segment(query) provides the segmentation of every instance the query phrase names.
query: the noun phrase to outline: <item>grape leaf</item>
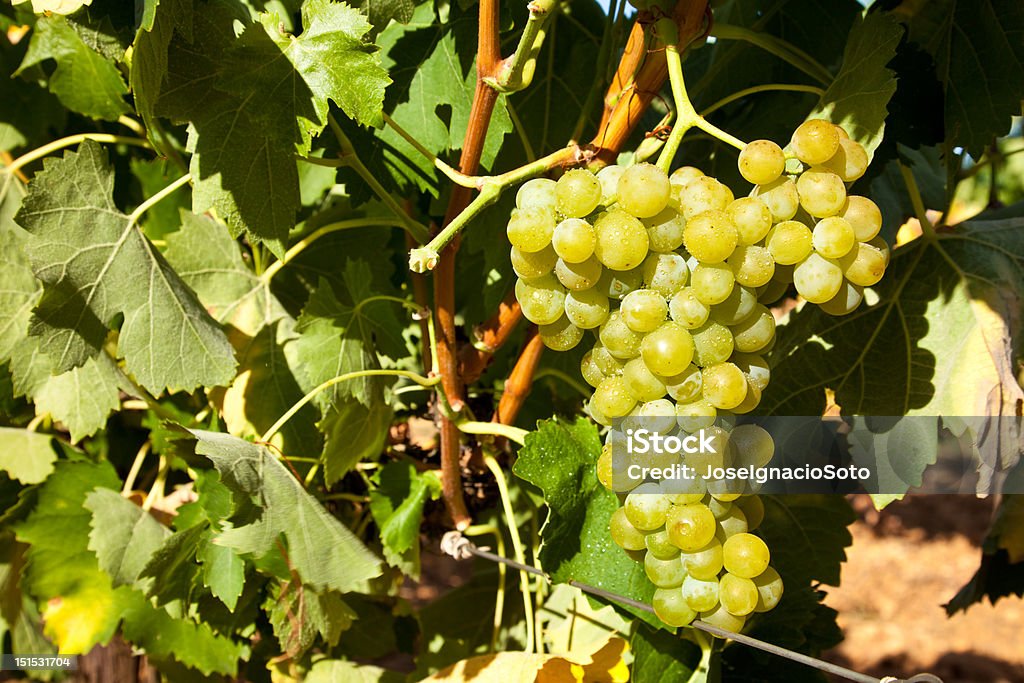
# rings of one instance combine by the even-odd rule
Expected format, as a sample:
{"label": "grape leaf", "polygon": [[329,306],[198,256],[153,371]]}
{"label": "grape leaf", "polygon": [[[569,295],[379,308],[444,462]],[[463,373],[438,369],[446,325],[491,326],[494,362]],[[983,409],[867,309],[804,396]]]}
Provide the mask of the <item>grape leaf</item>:
{"label": "grape leaf", "polygon": [[875,11],[853,25],[847,40],[842,67],[809,118],[824,118],[844,127],[853,139],[861,143],[870,157],[881,142],[884,134],[885,120],[888,114],[887,106],[897,87],[893,71],[887,66],[894,56],[903,33],[903,28],[886,14]]}
{"label": "grape leaf", "polygon": [[193,602],[198,566],[196,561],[197,549],[203,542],[210,543],[212,533],[207,524],[199,524],[166,536],[150,555],[148,560],[140,570],[139,575],[149,580],[139,588],[146,591],[148,597],[155,598],[157,606],[180,601],[186,605]]}
{"label": "grape leaf", "polygon": [[55,96],[35,83],[29,82],[23,79],[15,80],[11,77],[23,58],[24,42],[13,46],[6,35],[0,32],[0,101],[6,104],[0,111],[0,153],[41,141],[48,130],[62,128],[67,114]]}
{"label": "grape leaf", "polygon": [[375,32],[382,30],[393,20],[404,25],[411,21],[416,5],[415,0],[363,0],[356,5],[365,13]]}
{"label": "grape leaf", "polygon": [[11,477],[20,481],[24,484],[36,484],[45,480],[53,471],[57,455],[52,446],[52,436],[15,428],[0,427],[0,471],[5,471]]}
{"label": "grape leaf", "polygon": [[67,108],[90,117],[113,120],[130,111],[124,97],[127,93],[127,88],[115,64],[87,44],[66,18],[58,15],[38,17],[28,50],[18,70],[19,74],[35,65],[51,59],[56,61],[56,67],[48,80],[48,88]]}
{"label": "grape leaf", "polygon": [[[635,562],[611,540],[608,530],[609,518],[619,506],[617,497],[598,482],[595,469],[601,445],[595,425],[585,418],[579,418],[574,424],[551,420],[539,422],[536,431],[530,432],[513,468],[515,474],[541,489],[549,511],[540,535],[543,542],[540,554],[542,564],[555,582],[580,581],[631,598],[649,603],[655,589],[646,576],[643,565]],[[621,608],[656,627],[661,622],[649,612],[629,607]]]}
{"label": "grape leaf", "polygon": [[701,656],[701,649],[694,642],[667,631],[659,629],[654,629],[640,622],[636,627],[630,640],[630,648],[633,654],[633,663],[631,669],[631,680],[655,683],[670,683],[676,681],[700,681],[693,678]]}
{"label": "grape leaf", "polygon": [[195,297],[128,216],[118,212],[112,201],[113,172],[100,145],[86,140],[76,152],[67,152],[62,159],[48,159],[32,182],[16,219],[34,237],[29,243],[29,254],[35,274],[45,284],[29,332],[40,339],[40,348],[54,360],[56,370],[63,372],[82,365],[101,351],[110,325],[118,313],[125,316],[118,340],[128,368],[145,388],[159,394],[165,387],[188,390],[200,385],[213,386],[226,384],[233,376],[236,363],[226,337]]}
{"label": "grape leaf", "polygon": [[356,590],[366,581],[380,575],[381,563],[354,534],[326,511],[264,446],[249,443],[228,435],[198,430],[188,430],[197,439],[196,452],[209,458],[220,473],[223,483],[245,502],[253,516],[216,537],[216,542],[240,553],[261,556],[273,549],[279,536],[283,534],[288,543],[288,554],[292,565],[304,582],[318,589],[328,588],[342,592]]}
{"label": "grape leaf", "polygon": [[193,40],[193,0],[148,0],[139,21],[140,26],[133,45],[133,53],[129,80],[136,108],[148,131],[155,131],[156,115],[155,110],[168,69],[168,49],[176,29],[188,43]]}
{"label": "grape leaf", "polygon": [[100,568],[112,578],[115,586],[126,585],[137,585],[143,570],[152,555],[169,535],[170,531],[137,505],[115,491],[108,489],[97,489],[86,496],[84,507],[92,513],[89,536],[89,547],[96,555]]}
{"label": "grape leaf", "polygon": [[351,627],[356,615],[336,591],[319,591],[307,586],[286,583],[273,585],[267,599],[266,611],[283,652],[297,656],[309,649],[318,634],[331,646],[336,645],[343,631]]}
{"label": "grape leaf", "polygon": [[393,566],[401,569],[403,573],[417,579],[420,573],[420,545],[419,538],[424,506],[428,498],[435,499],[440,495],[440,482],[433,472],[418,473],[411,462],[392,462],[387,464],[374,475],[373,480],[377,486],[370,491],[370,510],[378,527],[384,550],[385,559]]}
{"label": "grape leaf", "polygon": [[208,587],[213,595],[222,601],[229,610],[233,611],[237,605],[245,584],[244,562],[232,549],[212,543],[210,537],[204,537],[197,552],[197,558],[202,565],[203,584]]}
{"label": "grape leaf", "polygon": [[337,681],[347,681],[351,683],[401,683],[406,680],[402,675],[379,667],[342,660],[321,659],[315,662],[312,668],[304,679],[305,683],[333,683]]}

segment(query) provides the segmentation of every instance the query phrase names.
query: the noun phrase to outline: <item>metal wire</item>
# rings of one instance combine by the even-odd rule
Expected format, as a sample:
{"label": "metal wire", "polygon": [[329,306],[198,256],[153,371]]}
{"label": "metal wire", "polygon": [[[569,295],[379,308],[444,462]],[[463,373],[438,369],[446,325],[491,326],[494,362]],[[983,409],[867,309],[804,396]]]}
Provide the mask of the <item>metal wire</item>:
{"label": "metal wire", "polygon": [[[908,679],[889,677],[879,678],[858,672],[748,636],[723,629],[695,619],[690,625],[696,629],[752,647],[858,683],[944,683],[939,677],[929,673],[917,674]],[[474,556],[490,561],[500,563],[524,572],[543,577],[548,583],[552,583],[551,578],[544,572],[532,566],[525,565],[477,547],[457,530],[445,534],[441,542],[441,550],[456,559],[461,560]],[[651,613],[655,612],[651,605],[593,586],[574,580],[567,583],[586,593]]]}

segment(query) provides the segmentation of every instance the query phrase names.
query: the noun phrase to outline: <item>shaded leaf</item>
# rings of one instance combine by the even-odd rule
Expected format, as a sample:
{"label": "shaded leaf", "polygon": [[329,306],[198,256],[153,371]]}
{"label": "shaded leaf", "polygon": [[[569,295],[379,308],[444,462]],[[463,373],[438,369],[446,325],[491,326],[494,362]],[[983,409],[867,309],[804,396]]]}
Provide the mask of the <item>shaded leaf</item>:
{"label": "shaded leaf", "polygon": [[321,659],[315,663],[304,679],[305,683],[334,683],[338,681],[345,681],[353,683],[401,683],[406,680],[402,675],[375,666],[340,660]]}
{"label": "shaded leaf", "polygon": [[373,479],[376,486],[370,493],[370,510],[379,529],[385,557],[388,563],[414,578],[418,578],[420,568],[419,537],[424,505],[428,499],[436,499],[440,494],[440,482],[433,472],[418,473],[411,462],[390,462],[380,469]]}
{"label": "shaded leaf", "polygon": [[670,683],[676,681],[690,681],[701,658],[701,649],[694,642],[667,631],[659,629],[653,629],[644,624],[638,624],[630,641],[630,649],[633,655],[633,663],[631,669],[631,680],[655,683]]}
{"label": "shaded leaf", "polygon": [[23,429],[0,427],[0,471],[6,471],[9,476],[20,481],[24,484],[36,484],[45,480],[53,470],[53,465],[58,457],[52,446],[52,436],[33,432]]}
{"label": "shaded leaf", "polygon": [[89,547],[96,555],[100,568],[112,578],[115,585],[135,585],[141,577],[142,571],[154,553],[171,533],[148,513],[116,491],[108,489],[98,489],[86,496],[84,507],[92,512],[89,536]]}
{"label": "shaded leaf", "polygon": [[357,615],[344,601],[339,593],[328,590],[322,592],[308,586],[287,583],[275,585],[271,590],[265,609],[283,652],[298,656],[310,648],[319,634],[328,645],[336,645],[342,633],[351,626]]}

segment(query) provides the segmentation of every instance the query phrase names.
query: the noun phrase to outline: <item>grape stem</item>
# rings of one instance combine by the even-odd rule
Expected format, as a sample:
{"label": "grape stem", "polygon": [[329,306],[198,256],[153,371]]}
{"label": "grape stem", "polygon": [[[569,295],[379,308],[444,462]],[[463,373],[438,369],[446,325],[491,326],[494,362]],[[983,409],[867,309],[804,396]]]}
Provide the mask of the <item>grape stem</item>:
{"label": "grape stem", "polygon": [[27,164],[44,157],[57,150],[79,144],[88,139],[99,143],[131,145],[148,149],[153,149],[146,139],[98,133],[84,133],[70,136],[56,140],[31,151],[15,159],[8,165],[0,169],[0,173],[13,174]]}
{"label": "grape stem", "polygon": [[820,97],[824,95],[825,90],[817,86],[800,84],[769,83],[743,89],[729,95],[721,99],[702,111],[701,115],[705,117],[722,107],[732,102],[750,95],[763,92],[782,91],[806,93],[814,94]]}
{"label": "grape stem", "polygon": [[805,52],[788,42],[769,34],[729,24],[715,23],[709,35],[721,40],[741,40],[756,46],[785,61],[826,86],[832,83],[833,77],[830,71]]}
{"label": "grape stem", "polygon": [[546,36],[545,25],[556,6],[558,0],[531,0],[528,5],[529,17],[516,49],[512,56],[499,62],[495,75],[482,80],[499,93],[507,93],[519,91],[529,86],[534,76],[537,57]]}
{"label": "grape stem", "polygon": [[928,218],[925,206],[913,172],[910,168],[901,162],[899,166],[902,177],[907,188],[908,194],[917,217],[921,226],[922,232],[927,239],[932,240],[936,239],[936,232],[934,226]]}
{"label": "grape stem", "polygon": [[666,44],[665,53],[676,112],[676,122],[658,160],[658,166],[668,173],[684,134],[690,129],[696,127],[715,138],[741,150],[745,147],[746,143],[713,125],[696,112],[686,91],[682,70],[681,57],[675,44]]}

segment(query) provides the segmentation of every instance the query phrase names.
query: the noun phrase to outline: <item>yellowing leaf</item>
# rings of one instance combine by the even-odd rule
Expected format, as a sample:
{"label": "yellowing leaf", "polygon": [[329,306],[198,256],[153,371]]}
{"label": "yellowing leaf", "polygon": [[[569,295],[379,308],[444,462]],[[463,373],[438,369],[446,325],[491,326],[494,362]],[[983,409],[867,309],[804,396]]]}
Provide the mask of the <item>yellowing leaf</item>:
{"label": "yellowing leaf", "polygon": [[626,641],[614,636],[592,656],[586,655],[563,656],[520,652],[506,652],[479,656],[463,660],[424,680],[433,682],[460,683],[565,683],[572,681],[582,683],[623,683],[629,679],[629,672],[623,657],[628,648]]}
{"label": "yellowing leaf", "polygon": [[51,598],[42,610],[45,634],[57,644],[61,654],[86,654],[95,644],[107,641],[113,633],[112,625],[117,626],[123,607],[120,593],[112,589],[105,576],[97,574],[95,583],[80,586],[76,592],[68,596]]}

